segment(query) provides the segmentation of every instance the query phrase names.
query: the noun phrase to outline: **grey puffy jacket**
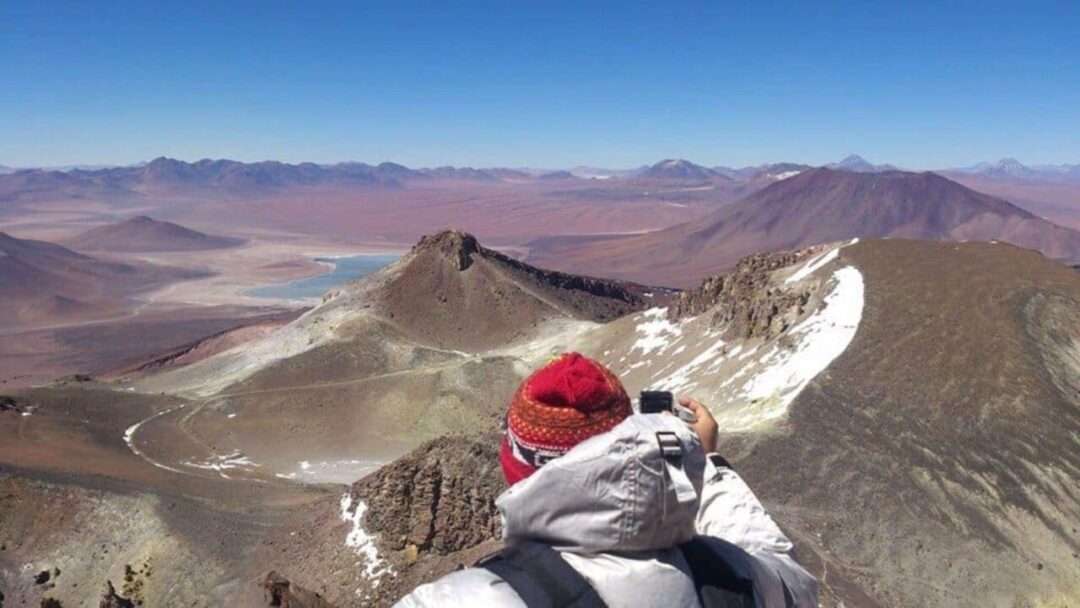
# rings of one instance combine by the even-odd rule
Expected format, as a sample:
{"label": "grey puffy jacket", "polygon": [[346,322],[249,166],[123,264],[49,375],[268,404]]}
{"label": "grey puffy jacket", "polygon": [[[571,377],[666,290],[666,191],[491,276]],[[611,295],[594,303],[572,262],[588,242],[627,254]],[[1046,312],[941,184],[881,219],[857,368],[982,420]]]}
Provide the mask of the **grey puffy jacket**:
{"label": "grey puffy jacket", "polygon": [[[718,469],[707,459],[694,432],[673,416],[635,414],[607,433],[589,439],[504,492],[496,501],[504,522],[503,535],[506,540],[529,539],[543,542],[558,550],[565,561],[580,573],[610,607],[700,606],[688,565],[677,546],[697,535],[717,537],[742,548],[751,559],[733,559],[749,571],[741,573],[753,580],[755,600],[760,608],[817,606],[817,581],[791,557],[792,545],[739,476],[729,468]],[[486,569],[468,568],[419,587],[395,605],[400,608],[471,606],[525,607],[521,599],[507,583]],[[664,458],[657,433],[669,441],[676,440],[682,457]]]}

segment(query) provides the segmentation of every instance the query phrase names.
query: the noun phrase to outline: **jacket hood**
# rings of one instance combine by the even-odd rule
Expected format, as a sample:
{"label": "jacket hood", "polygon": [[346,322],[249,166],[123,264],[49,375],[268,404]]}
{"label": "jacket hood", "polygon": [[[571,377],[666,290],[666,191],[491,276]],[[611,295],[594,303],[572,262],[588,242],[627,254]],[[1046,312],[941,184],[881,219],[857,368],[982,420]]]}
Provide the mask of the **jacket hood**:
{"label": "jacket hood", "polygon": [[695,432],[674,416],[650,414],[630,416],[610,431],[586,440],[561,457],[546,464],[532,476],[514,485],[498,497],[496,504],[503,518],[503,535],[506,540],[529,539],[544,542],[562,551],[581,553],[596,553],[664,549],[692,539],[694,534],[706,459]]}

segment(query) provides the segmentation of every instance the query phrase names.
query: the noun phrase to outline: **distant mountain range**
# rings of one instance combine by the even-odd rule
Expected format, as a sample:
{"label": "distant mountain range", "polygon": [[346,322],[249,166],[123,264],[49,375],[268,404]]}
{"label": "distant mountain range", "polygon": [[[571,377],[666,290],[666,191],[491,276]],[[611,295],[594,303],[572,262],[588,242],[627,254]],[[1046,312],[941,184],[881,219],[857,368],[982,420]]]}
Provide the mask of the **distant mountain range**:
{"label": "distant mountain range", "polygon": [[[767,183],[792,176],[813,166],[799,163],[776,163],[738,168],[722,166],[708,167],[676,157],[634,169],[620,170],[581,166],[565,170],[454,167],[448,166],[414,169],[390,161],[374,165],[358,162],[327,164],[306,163],[292,164],[275,161],[247,163],[230,160],[204,160],[189,162],[161,157],[148,162],[129,166],[86,165],[52,168],[20,169],[0,165],[0,200],[32,199],[40,196],[149,194],[206,190],[242,194],[269,189],[297,186],[371,186],[394,187],[413,180],[454,180],[484,182],[524,182],[538,180],[616,180],[620,179],[707,182]],[[981,163],[968,167],[944,169],[937,172],[948,175],[978,176],[998,180],[1027,180],[1080,181],[1080,164],[1043,165],[1027,166],[1011,157],[992,163]],[[824,167],[851,172],[868,173],[901,170],[892,164],[876,164],[854,154]]]}
{"label": "distant mountain range", "polygon": [[[595,180],[648,179],[679,181],[699,181],[732,180],[736,182],[783,179],[812,168],[809,164],[784,162],[737,168],[725,166],[706,167],[681,158],[673,158],[633,169],[614,169],[580,166],[565,170],[514,168],[481,168],[444,166],[414,169],[390,161],[374,165],[358,162],[327,164],[306,163],[292,164],[275,161],[247,163],[229,160],[204,160],[189,162],[161,157],[148,162],[127,166],[86,165],[51,168],[23,169],[0,165],[0,198],[49,190],[88,189],[145,192],[182,187],[225,188],[276,187],[312,185],[397,185],[411,180],[434,179],[491,182],[520,182],[536,180],[570,179]],[[1080,180],[1080,164],[1025,165],[1012,157],[997,161],[935,171],[944,175],[977,176],[1002,180]],[[866,173],[903,170],[894,165],[873,163],[854,154],[824,166],[830,169]]]}
{"label": "distant mountain range", "polygon": [[749,167],[735,168],[721,166],[713,167],[714,171],[738,181],[742,181],[766,178],[775,180],[788,178],[813,167],[809,165],[796,163],[773,163]]}
{"label": "distant mountain range", "polygon": [[[617,177],[636,176],[703,181],[720,176],[739,181],[773,177],[785,178],[814,167],[813,165],[798,163],[776,163],[738,168],[723,166],[705,167],[683,159],[666,159],[655,164],[633,170],[620,171],[583,167],[569,170],[579,177],[608,179]],[[1027,166],[1012,158],[1005,158],[993,163],[985,162],[968,167],[940,169],[937,173],[975,174],[1005,179],[1056,180],[1070,179],[1080,181],[1080,164],[1040,165]],[[905,170],[893,164],[875,164],[856,154],[852,154],[837,162],[823,165],[827,168],[860,173],[869,173]]]}
{"label": "distant mountain range", "polygon": [[17,171],[0,176],[0,200],[21,200],[62,195],[83,196],[165,195],[220,192],[243,195],[281,188],[304,186],[369,186],[396,187],[409,180],[438,178],[480,181],[509,181],[534,179],[529,173],[506,169],[479,169],[444,167],[416,170],[391,162],[370,165],[363,163],[343,163],[332,165],[320,165],[313,163],[290,164],[273,161],[246,163],[229,160],[203,160],[192,163],[161,157],[143,165],[92,170],[77,169],[68,171],[34,169]]}
{"label": "distant mountain range", "polygon": [[1042,165],[1027,166],[1012,158],[1005,158],[993,163],[979,163],[970,167],[951,169],[945,173],[970,174],[999,179],[1040,180],[1071,180],[1080,181],[1080,164]]}
{"label": "distant mountain range", "polygon": [[96,165],[70,165],[43,167],[15,167],[0,165],[0,174],[4,174],[22,170],[31,170],[35,169],[53,171],[61,171],[65,172],[75,170],[82,170],[91,171],[117,167],[117,165],[104,165],[98,164]]}
{"label": "distant mountain range", "polygon": [[681,287],[730,268],[740,258],[755,252],[779,251],[857,237],[941,240],[999,240],[1042,252],[1049,257],[1067,261],[1080,261],[1080,232],[1058,226],[1004,200],[974,191],[937,174],[894,171],[873,173],[817,168],[777,182],[699,220],[642,235],[589,237],[551,237],[532,242],[529,263],[569,271]]}

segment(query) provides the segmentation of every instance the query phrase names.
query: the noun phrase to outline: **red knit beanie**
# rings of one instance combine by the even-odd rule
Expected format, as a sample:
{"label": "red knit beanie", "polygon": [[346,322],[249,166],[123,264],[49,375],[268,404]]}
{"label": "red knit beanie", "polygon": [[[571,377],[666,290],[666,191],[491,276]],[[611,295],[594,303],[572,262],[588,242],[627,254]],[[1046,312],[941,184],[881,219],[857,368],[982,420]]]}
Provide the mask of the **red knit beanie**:
{"label": "red knit beanie", "polygon": [[512,399],[507,416],[507,431],[502,446],[500,460],[506,480],[512,485],[534,473],[543,464],[564,454],[585,439],[610,430],[632,413],[630,399],[616,376],[601,364],[577,353],[565,353],[540,369],[522,383]]}

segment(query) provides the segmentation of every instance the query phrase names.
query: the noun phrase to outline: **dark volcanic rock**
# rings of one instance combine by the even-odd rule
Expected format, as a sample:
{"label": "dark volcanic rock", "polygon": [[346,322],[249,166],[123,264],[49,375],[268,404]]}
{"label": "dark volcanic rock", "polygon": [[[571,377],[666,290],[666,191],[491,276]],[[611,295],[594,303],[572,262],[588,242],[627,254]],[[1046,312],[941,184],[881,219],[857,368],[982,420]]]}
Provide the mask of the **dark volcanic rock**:
{"label": "dark volcanic rock", "polygon": [[118,595],[111,581],[107,581],[103,596],[99,604],[99,608],[134,608],[135,604],[130,600]]}
{"label": "dark volcanic rock", "polygon": [[500,522],[493,500],[506,485],[498,465],[498,438],[483,439],[441,438],[430,442],[353,486],[351,492],[353,501],[363,500],[369,507],[363,522],[365,529],[379,534],[380,544],[391,550],[415,552],[416,557],[427,553],[443,555],[471,548],[498,535]]}
{"label": "dark volcanic rock", "polygon": [[[476,437],[451,436],[432,440],[352,486],[344,497],[331,497],[279,531],[263,547],[268,553],[267,569],[288,573],[289,589],[296,595],[297,583],[319,592],[325,601],[342,606],[390,606],[413,589],[495,553],[501,546],[499,517],[493,501],[505,486],[498,461],[498,435]],[[377,579],[364,571],[371,564],[343,541],[356,527],[374,540],[381,563]],[[281,586],[269,577],[263,588],[282,597]],[[364,511],[360,522],[348,523],[358,508]]]}
{"label": "dark volcanic rock", "polygon": [[0,395],[0,412],[10,411],[14,411],[18,412],[21,411],[18,406],[18,403],[14,397],[4,395]]}
{"label": "dark volcanic rock", "polygon": [[445,230],[431,235],[425,235],[413,249],[414,253],[430,250],[436,250],[448,258],[455,261],[457,270],[462,271],[470,267],[472,263],[472,256],[482,250],[475,236],[456,230]]}
{"label": "dark volcanic rock", "polygon": [[810,296],[809,291],[783,289],[770,285],[769,274],[775,270],[793,265],[807,257],[814,249],[805,249],[800,251],[753,255],[742,259],[731,272],[706,279],[699,287],[681,293],[669,308],[669,316],[673,321],[698,315],[715,308],[711,322],[714,326],[727,325],[740,338],[762,337],[767,339],[780,334],[801,316]]}
{"label": "dark volcanic rock", "polygon": [[392,563],[396,574],[382,578],[377,588],[369,588],[367,604],[375,606],[389,606],[419,585],[432,581],[448,573],[473,564],[499,550],[500,520],[493,501],[506,486],[498,462],[499,436],[493,435],[479,438],[446,437],[433,440],[353,486],[350,492],[354,505],[361,500],[368,506],[361,524],[368,533],[375,534],[381,555]]}
{"label": "dark volcanic rock", "polygon": [[325,600],[320,594],[310,591],[292,583],[287,579],[275,571],[271,571],[267,576],[263,583],[266,605],[274,607],[287,608],[333,608],[332,604]]}

